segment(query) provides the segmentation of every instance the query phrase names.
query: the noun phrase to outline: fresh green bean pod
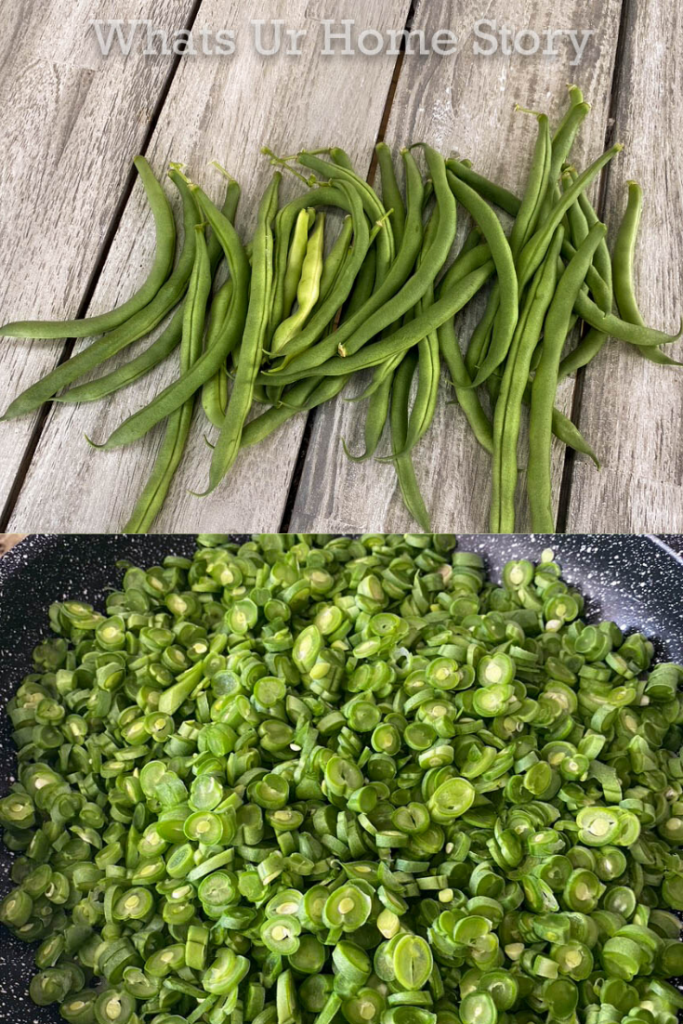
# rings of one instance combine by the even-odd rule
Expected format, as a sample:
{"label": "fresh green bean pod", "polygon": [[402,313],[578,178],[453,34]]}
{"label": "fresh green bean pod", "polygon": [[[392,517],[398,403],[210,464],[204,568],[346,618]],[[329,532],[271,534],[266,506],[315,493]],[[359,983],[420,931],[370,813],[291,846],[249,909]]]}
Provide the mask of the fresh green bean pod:
{"label": "fresh green bean pod", "polygon": [[152,302],[171,272],[175,254],[176,230],[172,208],[161,186],[144,156],[135,156],[134,163],[144,188],[154,220],[156,235],[156,251],[154,263],[144,284],[131,298],[118,308],[95,316],[82,319],[59,321],[17,321],[0,326],[0,336],[53,339],[76,338],[88,337],[116,329]]}
{"label": "fresh green bean pod", "polygon": [[397,251],[400,251],[404,233],[406,214],[405,206],[397,180],[391,150],[385,142],[379,142],[375,148],[381,177],[382,198],[385,207],[390,213],[390,221]]}
{"label": "fresh green bean pod", "polygon": [[214,375],[240,340],[244,328],[249,288],[249,266],[244,250],[233,226],[198,186],[194,186],[194,193],[201,209],[223,246],[229,266],[233,289],[229,313],[225,320],[220,342],[205,352],[186,370],[181,372],[180,378],[168,386],[146,406],[126,419],[110,436],[104,444],[95,446],[110,449],[131,443],[143,436],[159,422],[186,402],[208,380]]}
{"label": "fresh green bean pod", "polygon": [[527,474],[527,488],[534,532],[554,532],[554,515],[552,510],[551,479],[552,410],[557,387],[560,359],[576,297],[584,281],[594,253],[605,234],[605,225],[597,224],[593,228],[562,276],[547,315],[541,359],[533,381],[529,432],[530,440],[529,464]]}
{"label": "fresh green bean pod", "polygon": [[[137,502],[130,518],[123,529],[123,533],[145,533],[149,531],[166,498],[176,471],[183,457],[193,417],[195,398],[193,394],[181,408],[175,410],[168,419],[163,438],[149,481]],[[199,225],[195,230],[197,234],[196,257],[183,314],[183,333],[180,353],[181,371],[186,373],[201,355],[207,302],[211,291],[212,279],[210,261],[204,234],[204,225]]]}
{"label": "fresh green bean pod", "polygon": [[276,173],[260,204],[258,224],[253,249],[251,286],[238,367],[223,426],[212,456],[207,494],[215,489],[230,469],[239,451],[242,433],[253,399],[253,389],[261,362],[268,324],[273,282],[273,223],[277,209],[279,187],[281,176]]}

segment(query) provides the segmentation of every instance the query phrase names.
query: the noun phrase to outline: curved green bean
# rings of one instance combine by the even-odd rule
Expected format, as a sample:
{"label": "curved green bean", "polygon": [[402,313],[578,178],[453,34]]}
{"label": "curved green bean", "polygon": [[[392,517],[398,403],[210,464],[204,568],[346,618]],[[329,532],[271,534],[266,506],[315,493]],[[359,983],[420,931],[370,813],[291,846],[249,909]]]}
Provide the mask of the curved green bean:
{"label": "curved green bean", "polygon": [[554,296],[557,282],[557,263],[565,230],[560,224],[545,261],[539,268],[527,292],[519,322],[504,371],[493,419],[492,493],[491,503],[490,524],[491,532],[514,533],[515,515],[515,495],[517,483],[517,447],[519,435],[523,394],[529,378],[531,360],[542,333],[545,317]]}
{"label": "curved green bean", "polygon": [[507,239],[498,218],[485,201],[469,186],[448,172],[449,185],[456,199],[465,207],[477,224],[486,240],[496,268],[500,296],[499,309],[493,327],[493,336],[490,350],[474,378],[473,387],[479,386],[502,361],[507,353],[516,327],[518,312],[518,296],[517,279],[512,248]]}
{"label": "curved green bean", "polygon": [[209,485],[204,494],[210,493],[222,481],[237,457],[247,416],[251,407],[256,379],[261,362],[267,332],[273,283],[273,223],[277,210],[279,187],[281,175],[276,173],[260,204],[257,227],[253,244],[251,285],[246,319],[243,323],[243,333],[238,366],[223,425],[213,453],[209,473]]}
{"label": "curved green bean", "polygon": [[341,230],[327,257],[324,261],[319,289],[320,294],[318,302],[325,301],[337,279],[348,253],[353,235],[353,222],[351,217],[347,215],[344,219]]}
{"label": "curved green bean", "polygon": [[[182,297],[192,271],[195,249],[195,226],[198,221],[196,207],[181,175],[172,169],[171,176],[182,195],[186,230],[184,245],[178,265],[169,278],[162,283],[146,306],[126,318],[125,322],[93,342],[18,395],[9,406],[2,418],[8,420],[27,414],[52,398],[56,393],[142,337],[157,326]],[[95,380],[84,384],[78,398],[62,396],[65,403],[94,400],[101,397],[99,382]]]}
{"label": "curved green bean", "polygon": [[[627,206],[615,241],[613,261],[614,293],[620,315],[626,321],[639,326],[645,326],[635,295],[633,283],[633,264],[638,233],[642,210],[642,190],[637,182],[629,180]],[[681,365],[681,362],[673,359],[656,348],[640,348],[640,352],[645,358],[662,365]]]}
{"label": "curved green bean", "polygon": [[161,185],[154,175],[145,157],[136,155],[134,164],[139,174],[154,218],[156,237],[156,252],[153,265],[143,286],[121,306],[105,313],[82,319],[58,321],[16,321],[0,326],[0,336],[47,339],[82,338],[114,330],[147,306],[155,297],[171,272],[175,254],[176,231],[173,211]]}
{"label": "curved green bean", "polygon": [[390,211],[390,218],[396,249],[400,250],[404,232],[406,214],[406,210],[396,176],[391,150],[383,141],[375,146],[381,179],[382,197],[385,208]]}
{"label": "curved green bean", "polygon": [[[321,336],[325,329],[351,293],[356,277],[361,268],[371,244],[369,226],[363,210],[360,194],[357,189],[342,183],[339,187],[339,192],[346,197],[346,205],[351,213],[353,224],[353,243],[350,257],[344,264],[334,287],[320,304],[300,333],[289,341],[278,368],[271,369],[264,371],[273,377],[266,382],[278,386],[281,382],[276,376],[277,369],[288,364],[296,355],[307,352]],[[330,339],[326,338],[319,343],[320,346],[330,344]],[[334,352],[334,339],[331,345]]]}
{"label": "curved green bean", "polygon": [[[211,424],[220,430],[223,422],[228,399],[228,377],[227,368],[224,363],[217,371],[202,387],[201,400],[204,413]],[[219,344],[226,317],[228,313],[233,291],[232,280],[228,278],[215,295],[211,304],[210,320],[206,338],[206,347],[207,351]]]}
{"label": "curved green bean", "polygon": [[299,216],[305,210],[322,204],[342,209],[348,213],[352,213],[348,195],[338,187],[330,185],[322,185],[286,203],[277,213],[274,224],[275,245],[274,268],[274,282],[269,329],[269,341],[279,324],[285,317],[284,293],[290,246],[290,240]]}
{"label": "curved green bean", "polygon": [[296,220],[293,236],[288,250],[286,271],[284,281],[284,301],[280,323],[289,317],[296,298],[307,249],[309,232],[315,219],[315,211],[309,207],[300,212]]}
{"label": "curved green bean", "polygon": [[411,386],[417,360],[415,352],[408,352],[394,376],[390,415],[392,442],[395,455],[394,464],[402,497],[407,509],[423,531],[427,532],[431,529],[430,518],[416,478],[410,451],[405,451],[409,417],[408,410]]}
{"label": "curved green bean", "polygon": [[[491,453],[493,448],[491,423],[481,405],[477,391],[472,386],[472,381],[467,370],[456,336],[453,316],[449,318],[438,328],[437,333],[440,354],[445,363],[455,390],[457,402],[462,410],[477,440],[487,452]],[[458,258],[442,280],[440,286],[439,295],[447,291],[457,283],[466,258]],[[471,255],[479,249],[488,251],[488,246],[483,245],[468,251]]]}
{"label": "curved green bean", "polygon": [[347,457],[354,462],[363,462],[374,455],[381,439],[389,414],[390,400],[394,373],[392,368],[390,368],[370,397],[366,414],[364,434],[365,450],[361,455],[353,455],[350,451],[344,438],[342,438],[343,449]]}
{"label": "curved green bean", "polygon": [[340,147],[332,147],[329,151],[330,159],[336,164],[356,174],[353,163],[347,153]]}
{"label": "curved green bean", "polygon": [[632,324],[612,314],[604,314],[586,292],[581,292],[576,299],[575,308],[580,317],[597,330],[605,334],[636,346],[646,348],[674,342],[681,336],[681,332],[671,335],[653,328],[648,328],[638,324]]}
{"label": "curved green bean", "polygon": [[202,385],[214,375],[240,340],[245,320],[249,287],[249,265],[243,248],[234,227],[198,186],[194,185],[193,192],[205,217],[218,237],[227,258],[233,285],[233,293],[229,313],[225,320],[220,342],[200,356],[181,376],[162,391],[147,405],[126,419],[110,436],[104,444],[94,446],[109,449],[132,443],[143,436],[159,422],[185,403]]}
{"label": "curved green bean", "polygon": [[462,161],[455,158],[451,158],[446,161],[446,165],[453,175],[476,191],[482,198],[495,205],[513,217],[517,216],[522,201],[511,192],[475,171],[466,161]]}
{"label": "curved green bean", "polygon": [[[150,529],[166,498],[176,471],[182,459],[191,427],[195,403],[194,393],[182,406],[172,412],[167,421],[163,439],[149,480],[123,530],[124,533],[145,533]],[[183,313],[182,338],[180,352],[181,371],[186,373],[201,355],[207,302],[211,290],[212,280],[210,261],[204,234],[204,224],[194,228],[197,234],[196,257]]]}
{"label": "curved green bean", "polygon": [[[147,349],[125,364],[94,380],[71,388],[62,395],[54,398],[54,401],[69,404],[98,400],[123,388],[130,385],[142,377],[171,354],[181,341],[184,311],[184,302],[173,316],[169,324],[159,336]],[[234,180],[230,180],[222,210],[225,215],[233,224],[240,195],[240,187]],[[212,279],[222,256],[222,248],[213,233],[207,242]],[[196,210],[196,205],[192,199],[192,209]],[[186,239],[188,230],[186,225]]]}

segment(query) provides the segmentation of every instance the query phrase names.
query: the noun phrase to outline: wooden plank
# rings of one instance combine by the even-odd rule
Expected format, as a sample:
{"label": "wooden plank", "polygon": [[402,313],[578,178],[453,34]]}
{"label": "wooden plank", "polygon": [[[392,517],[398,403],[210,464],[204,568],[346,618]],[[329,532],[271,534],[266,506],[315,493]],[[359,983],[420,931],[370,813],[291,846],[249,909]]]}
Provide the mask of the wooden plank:
{"label": "wooden plank", "polygon": [[[104,60],[89,22],[95,13],[89,0],[73,2],[18,0],[3,7],[3,31],[0,43],[0,104],[2,108],[0,190],[3,199],[0,209],[0,317],[3,322],[24,317],[59,318],[75,316],[85,294],[130,171],[129,155],[142,146],[154,108],[170,69],[169,61],[146,57],[134,51],[126,60],[116,51]],[[0,340],[0,373],[3,407],[18,393],[54,366],[63,351],[62,342]],[[36,423],[36,415],[0,425],[0,509],[6,501]],[[165,0],[132,0],[125,6],[128,18],[149,18],[170,32],[184,26],[194,0],[169,5]],[[104,20],[121,16],[116,0],[96,4],[96,15]],[[140,251],[141,270],[150,257],[149,232],[143,228],[147,243]],[[126,297],[127,281],[122,281],[113,298],[119,301]]]}
{"label": "wooden plank", "polygon": [[[222,180],[206,166],[209,159],[220,158],[244,187],[238,226],[246,239],[255,224],[255,206],[272,170],[258,151],[265,142],[275,150],[289,151],[338,143],[346,146],[353,158],[368,158],[379,127],[396,59],[392,56],[323,57],[321,25],[323,19],[359,18],[354,0],[297,0],[287,6],[287,28],[309,30],[300,57],[259,57],[250,41],[249,20],[273,18],[272,2],[245,5],[241,0],[205,0],[197,22],[212,28],[234,27],[239,44],[233,58],[198,58],[182,62],[148,153],[155,170],[161,173],[170,159],[182,160],[218,196]],[[177,374],[175,356],[158,370],[109,402],[53,410],[11,521],[31,529],[96,531],[118,529],[126,520],[151,467],[160,439],[159,428],[129,450],[101,453],[87,450],[82,434],[103,439],[128,414],[148,401]],[[176,478],[166,509],[155,525],[157,530],[278,530],[305,421],[301,416],[256,450],[241,455],[228,481],[211,496],[201,501],[187,494],[206,485],[209,458],[203,438],[205,423],[196,423],[186,459]],[[108,306],[117,287],[130,287],[139,277],[142,248],[139,202],[130,202],[94,297],[97,306]],[[362,25],[383,30],[404,26],[410,0],[373,1],[364,5]],[[77,486],[62,486],[64,460],[76,469]],[[299,186],[287,180],[286,189],[292,195]]]}
{"label": "wooden plank", "polygon": [[[555,61],[543,56],[475,56],[470,28],[477,19],[466,0],[423,0],[416,10],[414,28],[425,30],[428,36],[441,26],[458,26],[462,33],[457,59],[405,58],[386,134],[396,153],[403,144],[419,139],[475,160],[476,168],[519,193],[527,171],[534,141],[535,121],[512,111],[515,102],[558,118],[566,105],[566,81],[573,80],[580,84],[594,107],[575,149],[576,160],[593,159],[603,148],[620,8],[619,0],[602,4],[592,0],[572,0],[558,8],[541,0],[532,3],[495,1],[487,6],[486,18],[513,29],[530,29],[540,33],[550,28],[564,31],[585,27],[594,30],[581,64],[571,68],[566,49]],[[392,467],[374,462],[356,465],[345,458],[339,439],[341,435],[362,448],[362,407],[344,402],[343,397],[317,413],[292,519],[291,530],[403,530],[416,526],[403,507]],[[489,458],[473,439],[458,407],[446,404],[452,395],[443,380],[434,426],[415,451],[416,471],[437,530],[487,531],[490,485]],[[478,302],[457,321],[460,338],[468,338],[482,305]],[[564,383],[558,402],[566,411],[570,410],[573,382]],[[561,450],[556,452],[554,473],[558,495],[563,459]],[[518,530],[528,528],[525,513],[519,517]]]}
{"label": "wooden plank", "polygon": [[[680,368],[663,368],[652,364],[619,342],[612,342],[586,371],[579,424],[597,451],[604,465],[598,479],[581,457],[574,466],[567,528],[574,532],[667,532],[683,530],[683,382]],[[606,206],[607,221],[615,230],[626,204],[628,179],[637,179],[644,189],[644,210],[636,264],[636,288],[645,322],[674,333],[682,316],[680,275],[683,247],[680,218],[683,201],[683,115],[681,108],[683,29],[683,12],[678,4],[629,4],[625,47],[615,114],[615,137],[627,147],[610,172]],[[666,347],[666,352],[682,360],[683,343]]]}

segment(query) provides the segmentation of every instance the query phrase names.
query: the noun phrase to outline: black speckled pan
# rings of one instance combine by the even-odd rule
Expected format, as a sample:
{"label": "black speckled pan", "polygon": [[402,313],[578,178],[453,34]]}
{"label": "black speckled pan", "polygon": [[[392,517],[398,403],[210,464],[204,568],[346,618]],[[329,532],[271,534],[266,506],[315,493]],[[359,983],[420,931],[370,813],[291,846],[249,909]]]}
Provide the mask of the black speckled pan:
{"label": "black speckled pan", "polygon": [[[511,558],[537,559],[544,548],[552,547],[563,569],[563,577],[587,596],[587,618],[610,618],[627,630],[641,630],[655,642],[658,659],[683,660],[683,537],[604,535],[514,536],[460,535],[459,547],[483,554],[494,577],[499,576],[503,564]],[[0,560],[0,703],[3,707],[31,666],[31,651],[47,632],[47,606],[53,601],[81,597],[101,608],[106,591],[120,583],[121,573],[114,564],[123,557],[143,566],[155,565],[167,554],[191,555],[194,549],[194,536],[47,535],[28,538]],[[61,1020],[55,1008],[34,1007],[27,994],[28,981],[34,971],[32,949],[14,939],[0,925],[0,1023],[35,1024]],[[8,719],[0,714],[0,794],[5,794],[14,777],[15,765]],[[0,846],[0,893],[8,891],[9,854]]]}

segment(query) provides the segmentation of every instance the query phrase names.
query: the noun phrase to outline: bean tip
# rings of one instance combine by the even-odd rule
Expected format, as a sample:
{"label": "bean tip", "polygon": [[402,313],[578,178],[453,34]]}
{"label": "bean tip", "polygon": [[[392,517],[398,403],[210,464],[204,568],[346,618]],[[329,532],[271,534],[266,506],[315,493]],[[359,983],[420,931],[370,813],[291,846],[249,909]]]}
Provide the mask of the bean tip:
{"label": "bean tip", "polygon": [[209,166],[211,166],[218,170],[230,183],[236,183],[236,179],[216,160],[209,161]]}

